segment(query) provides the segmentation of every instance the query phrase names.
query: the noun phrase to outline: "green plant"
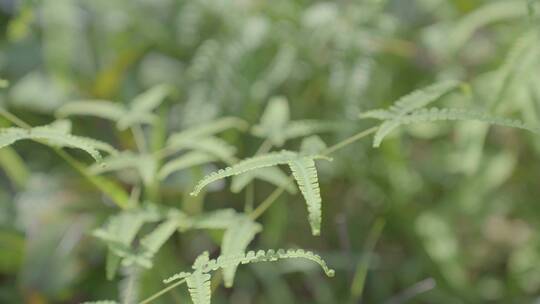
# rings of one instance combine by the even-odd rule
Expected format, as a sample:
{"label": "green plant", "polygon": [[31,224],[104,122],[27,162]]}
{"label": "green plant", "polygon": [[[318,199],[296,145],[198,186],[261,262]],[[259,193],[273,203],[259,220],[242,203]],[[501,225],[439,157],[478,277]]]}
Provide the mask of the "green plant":
{"label": "green plant", "polygon": [[[381,126],[365,130],[328,148],[318,137],[305,137],[300,151],[264,152],[274,145],[281,146],[286,140],[300,136],[306,136],[326,130],[325,123],[300,123],[289,120],[287,102],[283,99],[274,99],[270,101],[259,125],[253,127],[254,133],[266,140],[259,150],[259,155],[239,161],[233,157],[234,149],[214,135],[231,127],[244,128],[244,121],[234,118],[226,118],[191,128],[170,136],[165,147],[155,153],[149,153],[141,124],[151,122],[152,111],[166,96],[164,87],[154,88],[136,98],[133,108],[127,114],[106,101],[104,109],[100,107],[100,102],[75,102],[58,109],[59,116],[78,115],[91,115],[120,121],[116,126],[122,130],[127,126],[131,126],[139,149],[138,153],[126,151],[118,153],[109,145],[93,139],[69,135],[70,123],[60,119],[49,126],[30,128],[24,123],[21,128],[4,128],[0,136],[1,147],[5,147],[20,139],[32,139],[53,147],[75,147],[87,152],[99,163],[81,171],[87,176],[135,168],[143,185],[149,187],[173,172],[211,161],[220,160],[233,165],[204,177],[190,194],[196,196],[211,183],[230,176],[239,176],[259,171],[259,175],[249,175],[251,179],[258,176],[279,186],[273,194],[250,213],[238,213],[229,208],[201,214],[194,218],[175,208],[164,208],[153,202],[140,203],[136,196],[118,215],[112,216],[104,227],[93,232],[94,236],[104,241],[109,249],[107,264],[107,277],[113,278],[119,266],[152,268],[152,259],[166,241],[177,231],[184,232],[190,229],[225,229],[221,247],[221,255],[215,260],[210,260],[207,252],[198,257],[193,266],[194,272],[190,273],[183,272],[164,282],[178,281],[173,287],[186,281],[194,304],[210,303],[210,276],[207,272],[223,269],[225,286],[232,287],[237,266],[241,264],[264,261],[270,262],[285,258],[307,258],[320,264],[328,276],[333,276],[334,271],[328,269],[325,262],[310,252],[292,251],[244,252],[249,244],[263,228],[255,221],[290,184],[292,178],[282,174],[270,173],[264,169],[287,164],[306,202],[313,236],[319,235],[322,215],[321,208],[322,202],[315,163],[316,159],[328,159],[329,155],[375,132],[374,146],[378,147],[385,136],[392,130],[406,124],[429,121],[448,120],[478,120],[492,124],[521,128],[536,131],[520,122],[506,120],[481,113],[454,109],[425,109],[426,106],[457,86],[459,82],[452,81],[436,84],[414,92],[402,98],[387,110],[375,110],[363,113],[361,118],[376,118],[384,121]],[[159,164],[163,157],[176,154],[185,150],[190,151],[174,159],[159,169]],[[141,228],[148,223],[158,223],[152,231],[144,236],[140,235]],[[102,161],[98,149],[116,154]],[[20,120],[3,110],[4,117],[20,124]],[[148,303],[164,292],[159,293],[140,303]],[[133,244],[137,237],[139,245]]]}
{"label": "green plant", "polygon": [[[5,287],[0,287],[0,302],[21,302],[6,289],[20,290],[28,298],[45,294],[54,302],[116,297],[122,303],[151,303],[173,298],[182,304],[189,294],[195,303],[235,301],[295,303],[296,297],[319,303],[395,300],[400,303],[422,288],[407,287],[427,275],[435,279],[439,288],[426,295],[425,302],[523,301],[537,294],[538,240],[526,232],[536,228],[535,208],[531,206],[538,191],[532,183],[538,168],[532,160],[539,149],[533,134],[537,133],[540,71],[537,1],[468,1],[448,0],[315,2],[277,0],[271,4],[246,1],[106,1],[66,0],[36,4],[21,2],[17,15],[11,17],[0,57],[0,90],[0,162],[7,186],[0,190],[0,247],[11,249],[0,253],[0,271],[7,271]],[[62,175],[60,195],[50,200],[72,199],[56,215],[43,212],[49,223],[36,220],[28,201],[39,203],[48,184],[32,189],[39,171],[45,169],[52,178]],[[306,271],[304,281],[282,274],[307,269],[299,260],[306,259],[320,265],[327,276],[335,274],[318,255],[301,249],[251,252],[250,248],[315,247],[339,275],[328,281]],[[88,235],[81,253],[65,258],[59,253],[75,236]],[[55,246],[55,242],[35,232],[62,235],[57,250],[35,248],[36,240]],[[257,279],[249,282],[239,265],[292,259],[264,269],[264,263],[247,267]],[[36,149],[27,140],[50,146],[58,158]],[[18,50],[37,45],[41,56],[28,56]],[[374,134],[373,149],[356,142]],[[173,274],[179,268],[194,260],[192,271]],[[71,178],[64,163],[83,176],[81,180]],[[50,250],[59,261],[57,265],[42,257]],[[36,282],[58,282],[50,291]],[[321,237],[306,238],[293,227]],[[230,292],[214,292],[221,282]],[[84,271],[74,272],[74,258]],[[36,68],[27,57],[40,58]],[[532,131],[520,133],[496,126]],[[12,221],[11,208],[21,209]],[[186,283],[187,293],[175,288]],[[109,281],[101,280],[103,267]],[[53,273],[59,280],[47,280]]]}

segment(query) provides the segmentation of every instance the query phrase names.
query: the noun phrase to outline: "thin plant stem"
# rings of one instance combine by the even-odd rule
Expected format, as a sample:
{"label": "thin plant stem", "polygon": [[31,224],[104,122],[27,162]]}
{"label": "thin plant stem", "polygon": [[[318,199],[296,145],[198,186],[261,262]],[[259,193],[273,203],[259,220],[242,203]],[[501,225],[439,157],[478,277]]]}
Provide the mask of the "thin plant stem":
{"label": "thin plant stem", "polygon": [[379,127],[377,126],[378,127],[373,127],[358,133],[330,147],[321,152],[322,155],[328,155],[349,145],[364,137],[376,132],[377,131]]}
{"label": "thin plant stem", "polygon": [[31,126],[16,116],[10,112],[1,107],[0,108],[0,115],[17,126],[26,129],[31,129]]}
{"label": "thin plant stem", "polygon": [[256,151],[255,155],[260,155],[260,154],[268,152],[272,147],[272,144],[270,140],[268,139],[266,139],[260,146],[258,150]]}
{"label": "thin plant stem", "polygon": [[145,304],[149,303],[154,300],[178,286],[182,284],[187,280],[183,279],[167,287],[147,298],[139,303],[140,304]]}
{"label": "thin plant stem", "polygon": [[286,189],[282,186],[281,186],[277,188],[250,214],[251,219],[255,220],[261,216],[279,197],[285,190]]}
{"label": "thin plant stem", "polygon": [[377,242],[380,236],[385,225],[385,220],[382,218],[378,218],[373,225],[369,233],[366,241],[364,247],[364,253],[360,261],[357,265],[353,279],[351,285],[351,297],[350,304],[358,303],[362,296],[369,267],[371,259],[371,255],[375,248]]}

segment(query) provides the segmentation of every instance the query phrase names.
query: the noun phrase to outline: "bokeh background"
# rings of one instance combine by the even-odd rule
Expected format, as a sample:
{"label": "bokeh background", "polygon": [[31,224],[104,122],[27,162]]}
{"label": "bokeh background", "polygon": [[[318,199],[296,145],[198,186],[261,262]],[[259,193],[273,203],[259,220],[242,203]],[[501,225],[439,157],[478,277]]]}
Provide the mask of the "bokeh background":
{"label": "bokeh background", "polygon": [[[342,120],[348,128],[322,137],[329,145],[374,124],[356,119],[361,111],[389,105],[399,96],[440,79],[459,79],[468,83],[473,94],[452,95],[440,104],[482,110],[519,119],[537,127],[540,110],[540,42],[524,50],[520,38],[524,33],[540,29],[534,0],[373,0],[307,1],[275,0],[54,0],[31,1],[0,0],[0,77],[10,82],[0,93],[0,105],[35,126],[52,122],[56,108],[74,99],[104,99],[124,103],[153,85],[165,83],[173,86],[176,92],[158,111],[163,127],[171,131],[226,115],[256,123],[270,96],[286,95],[294,119]],[[394,133],[376,150],[368,138],[338,152],[333,162],[319,166],[323,201],[323,224],[321,237],[311,236],[302,197],[283,195],[260,220],[265,229],[249,248],[308,248],[319,252],[338,273],[329,280],[317,269],[294,263],[246,266],[239,270],[233,290],[219,287],[213,297],[214,303],[529,303],[540,301],[540,205],[539,163],[540,141],[532,133],[469,122],[413,125]],[[113,281],[105,280],[105,246],[89,233],[117,211],[104,197],[46,147],[26,141],[0,151],[0,303],[77,303],[88,300],[115,299],[126,284],[121,276]],[[186,269],[201,251],[217,248],[216,236],[202,231],[176,235],[157,256],[155,268],[142,273],[139,293],[142,297],[163,288],[161,280],[175,271]],[[110,142],[119,149],[134,148],[130,133],[115,131],[113,124],[94,118],[74,118],[74,133]],[[162,186],[163,204],[188,210],[196,203],[186,197],[198,176],[186,173]],[[244,195],[216,189],[205,198],[204,209],[231,207],[242,210]],[[252,156],[262,141],[248,134],[231,133],[225,139],[239,148],[239,157]],[[159,299],[154,303],[190,303],[184,286]],[[260,203],[274,188],[262,182],[256,185],[255,201]],[[291,140],[286,146],[295,150],[300,142]],[[366,278],[352,288],[353,277]]]}

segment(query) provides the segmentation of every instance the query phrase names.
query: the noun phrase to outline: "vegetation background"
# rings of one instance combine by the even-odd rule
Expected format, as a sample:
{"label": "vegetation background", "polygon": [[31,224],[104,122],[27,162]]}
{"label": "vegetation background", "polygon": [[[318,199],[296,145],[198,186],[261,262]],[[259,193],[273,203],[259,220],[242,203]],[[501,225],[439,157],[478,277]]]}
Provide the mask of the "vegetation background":
{"label": "vegetation background", "polygon": [[[458,79],[466,83],[469,93],[445,97],[441,104],[482,110],[537,126],[540,113],[540,43],[537,1],[511,0],[381,0],[332,1],[248,0],[70,0],[30,1],[0,0],[0,105],[33,126],[51,123],[61,105],[80,99],[105,99],[128,105],[140,93],[158,84],[169,84],[174,91],[158,109],[158,130],[175,131],[226,116],[236,116],[256,125],[270,97],[284,96],[288,99],[292,118],[342,122],[347,127],[320,135],[329,146],[374,124],[357,118],[362,111],[387,106],[406,93],[443,79]],[[540,142],[535,134],[472,122],[414,124],[393,133],[376,149],[367,138],[336,152],[333,162],[318,165],[323,205],[322,236],[311,236],[302,196],[283,194],[259,220],[265,229],[248,248],[307,248],[320,254],[336,272],[335,278],[326,278],[318,268],[295,262],[250,265],[239,269],[233,289],[218,287],[213,296],[213,303],[528,303],[540,302],[540,215],[538,182]],[[153,268],[139,272],[137,284],[129,285],[130,273],[122,273],[110,282],[105,275],[106,245],[90,233],[119,210],[101,193],[49,148],[30,141],[0,150],[0,303],[77,303],[89,300],[114,299],[134,287],[141,299],[163,288],[162,279],[189,266],[202,251],[218,252],[220,232],[197,231],[174,235],[156,255]],[[165,180],[158,192],[160,204],[192,213],[229,207],[242,211],[247,195],[228,192],[224,183],[210,189],[204,199],[187,195],[203,174],[223,166],[218,164],[181,172]],[[133,149],[137,145],[130,131],[117,131],[108,120],[73,116],[73,133],[106,141],[120,150]],[[254,155],[263,140],[246,133],[227,131],[222,138],[237,148],[239,159]],[[154,303],[190,303],[186,288],[178,288],[158,299]],[[275,186],[257,181],[253,200],[258,204],[272,192]],[[132,191],[133,174],[110,175],[128,191]],[[154,148],[163,140],[163,134],[145,127],[146,137]],[[81,152],[69,151],[74,157],[91,165],[91,160]],[[301,141],[292,139],[285,147],[295,150]],[[142,195],[152,199],[151,189]],[[10,122],[0,118],[3,128]]]}

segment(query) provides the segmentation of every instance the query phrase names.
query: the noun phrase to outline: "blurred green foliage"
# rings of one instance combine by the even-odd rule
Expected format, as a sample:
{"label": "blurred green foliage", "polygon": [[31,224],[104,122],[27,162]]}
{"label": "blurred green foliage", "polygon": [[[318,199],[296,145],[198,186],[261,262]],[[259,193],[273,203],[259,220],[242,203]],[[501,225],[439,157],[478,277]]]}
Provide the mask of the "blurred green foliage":
{"label": "blurred green foliage", "polygon": [[[270,97],[284,96],[289,100],[292,120],[311,119],[343,122],[347,127],[322,136],[328,145],[371,126],[371,122],[356,119],[365,110],[384,107],[411,90],[444,79],[459,79],[469,84],[469,94],[451,95],[442,104],[482,110],[538,126],[540,111],[540,1],[520,0],[362,0],[354,1],[258,0],[0,0],[0,105],[34,126],[49,124],[59,107],[74,100],[105,99],[126,106],[139,94],[156,85],[166,84],[175,89],[156,112],[160,118],[155,126],[143,129],[153,152],[164,146],[166,133],[225,116],[236,116],[256,125]],[[296,262],[250,265],[238,271],[233,289],[218,288],[213,297],[213,303],[508,303],[538,302],[540,290],[540,206],[536,206],[540,191],[538,182],[540,143],[534,134],[471,122],[408,125],[389,137],[375,150],[368,139],[337,152],[333,162],[318,167],[324,205],[321,237],[311,236],[301,196],[283,195],[259,220],[265,229],[250,247],[257,248],[314,248],[338,273],[330,280],[310,265]],[[163,288],[162,279],[190,265],[203,250],[218,251],[221,232],[191,231],[173,236],[156,256],[154,268],[137,273],[138,283],[133,285],[130,269],[110,282],[105,275],[106,247],[89,233],[118,211],[112,201],[49,149],[32,142],[22,142],[0,151],[0,303],[76,303],[88,300],[115,299],[133,286],[138,286],[122,300],[131,304],[130,296],[139,295],[141,299]],[[214,187],[203,197],[189,197],[193,185],[211,168],[202,167],[168,177],[158,190],[153,184],[142,188],[144,197],[191,214],[222,208],[243,209],[246,195],[222,191],[223,185]],[[130,132],[115,131],[114,124],[100,119],[74,117],[73,132],[111,143],[119,150],[135,149],[136,143]],[[238,149],[241,159],[255,154],[263,140],[248,134],[226,131],[224,138]],[[158,303],[188,303],[188,293],[180,288],[154,301]],[[270,184],[258,183],[248,193],[258,203],[274,190]],[[111,190],[139,191],[131,187],[133,174],[118,175]],[[298,149],[300,141],[292,139],[285,147]],[[77,159],[90,163],[83,153],[73,152]],[[2,128],[10,123],[1,119]]]}

